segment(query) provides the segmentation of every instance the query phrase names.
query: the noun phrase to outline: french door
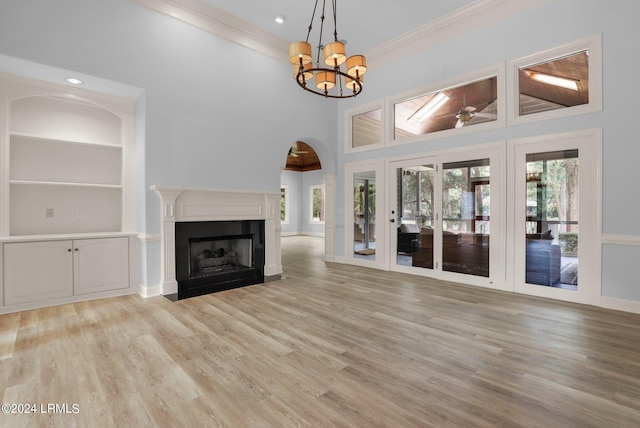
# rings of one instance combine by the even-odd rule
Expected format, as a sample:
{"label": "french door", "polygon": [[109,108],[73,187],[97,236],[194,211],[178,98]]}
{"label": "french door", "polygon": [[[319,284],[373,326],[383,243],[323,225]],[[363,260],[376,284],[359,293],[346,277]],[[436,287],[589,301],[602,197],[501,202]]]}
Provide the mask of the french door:
{"label": "french door", "polygon": [[392,227],[388,236],[391,244],[390,265],[393,270],[401,271],[497,288],[505,288],[504,277],[504,210],[503,170],[504,144],[486,145],[485,150],[476,150],[390,162],[388,168],[390,184],[388,213]]}
{"label": "french door", "polygon": [[389,238],[395,251],[390,252],[392,266],[399,270],[407,270],[407,268],[414,268],[433,271],[435,265],[434,256],[436,247],[434,239],[439,230],[439,225],[435,218],[440,202],[435,196],[440,187],[436,177],[436,164],[437,160],[434,156],[401,161],[391,162],[389,171],[390,175],[391,188],[389,201],[391,205],[388,209],[390,228]]}
{"label": "french door", "polygon": [[368,266],[383,269],[388,269],[385,229],[386,230],[384,210],[384,163],[380,161],[351,164],[345,167],[345,180],[346,184],[345,193],[345,257],[355,264]]}
{"label": "french door", "polygon": [[600,292],[600,240],[599,213],[600,201],[598,156],[599,134],[594,131],[542,137],[513,142],[510,147],[514,168],[513,175],[514,212],[512,225],[514,240],[514,274],[516,291],[529,294],[583,303],[596,303]]}

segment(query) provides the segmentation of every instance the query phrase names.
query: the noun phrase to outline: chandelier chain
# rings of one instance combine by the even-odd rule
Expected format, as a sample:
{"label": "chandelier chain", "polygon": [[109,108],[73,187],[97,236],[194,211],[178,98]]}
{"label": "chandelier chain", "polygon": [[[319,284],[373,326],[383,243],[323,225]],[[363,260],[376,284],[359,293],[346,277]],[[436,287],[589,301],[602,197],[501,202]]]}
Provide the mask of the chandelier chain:
{"label": "chandelier chain", "polygon": [[315,3],[311,19],[310,23],[308,27],[308,33],[305,41],[308,43],[310,35],[312,30],[313,22],[315,18],[316,8],[317,8],[318,0],[316,0]]}
{"label": "chandelier chain", "polygon": [[337,0],[332,0],[333,11],[334,23],[334,41],[338,42],[337,23],[337,15],[336,11],[337,9]]}

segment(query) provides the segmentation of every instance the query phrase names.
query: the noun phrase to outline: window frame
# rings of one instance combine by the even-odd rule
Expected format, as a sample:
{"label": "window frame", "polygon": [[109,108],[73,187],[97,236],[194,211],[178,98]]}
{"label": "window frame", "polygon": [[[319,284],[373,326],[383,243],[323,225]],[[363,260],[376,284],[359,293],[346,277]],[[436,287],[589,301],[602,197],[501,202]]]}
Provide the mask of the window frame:
{"label": "window frame", "polygon": [[[350,109],[345,112],[345,132],[344,139],[345,143],[344,148],[344,153],[347,154],[355,153],[372,150],[383,148],[385,145],[385,119],[386,113],[385,104],[382,100],[376,102],[370,103]],[[368,145],[359,147],[353,147],[353,117],[379,109],[381,112],[381,117],[380,126],[381,130],[378,143]]]}
{"label": "window frame", "polygon": [[326,220],[326,198],[325,185],[309,185],[309,224],[325,224],[325,220],[315,220],[313,216],[314,194],[314,190],[318,189],[322,189],[322,197],[323,213],[325,213],[324,217]]}
{"label": "window frame", "polygon": [[[554,48],[543,51],[514,60],[508,61],[507,86],[507,92],[510,96],[508,119],[508,126],[577,115],[599,111],[602,111],[602,33],[594,35]],[[526,67],[550,61],[574,54],[585,50],[589,51],[589,103],[571,107],[529,114],[523,116],[519,114],[520,101],[519,74],[520,69]]]}
{"label": "window frame", "polygon": [[281,224],[288,224],[290,223],[289,198],[289,185],[280,185],[281,191],[281,199],[284,194],[284,200],[285,204],[284,211],[284,221],[281,217]]}
{"label": "window frame", "polygon": [[[384,125],[385,145],[389,147],[404,144],[433,140],[445,137],[500,128],[506,126],[506,118],[505,73],[504,62],[496,65],[475,71],[446,80],[415,89],[387,98],[385,102],[385,109],[388,113]],[[448,129],[399,139],[395,139],[395,105],[404,101],[429,94],[462,86],[493,77],[497,77],[497,119],[467,127]]]}

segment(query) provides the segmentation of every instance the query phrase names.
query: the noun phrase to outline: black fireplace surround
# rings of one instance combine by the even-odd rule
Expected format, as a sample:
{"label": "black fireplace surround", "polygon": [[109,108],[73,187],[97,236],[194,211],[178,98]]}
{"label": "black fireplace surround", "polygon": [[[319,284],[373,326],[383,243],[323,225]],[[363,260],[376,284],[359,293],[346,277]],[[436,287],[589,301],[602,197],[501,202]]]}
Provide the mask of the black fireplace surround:
{"label": "black fireplace surround", "polygon": [[176,277],[178,284],[178,300],[182,299],[264,282],[265,246],[265,220],[238,220],[237,221],[176,222],[175,227]]}

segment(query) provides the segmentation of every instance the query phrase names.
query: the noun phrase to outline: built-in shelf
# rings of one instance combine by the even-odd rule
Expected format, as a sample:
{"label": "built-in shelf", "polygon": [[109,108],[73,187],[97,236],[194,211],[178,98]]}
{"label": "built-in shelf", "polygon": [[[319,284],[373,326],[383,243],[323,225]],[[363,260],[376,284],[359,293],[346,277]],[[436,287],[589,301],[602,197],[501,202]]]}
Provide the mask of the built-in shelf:
{"label": "built-in shelf", "polygon": [[87,141],[78,141],[62,139],[50,138],[45,136],[33,134],[12,132],[10,136],[12,142],[29,141],[35,140],[49,142],[53,143],[74,144],[79,144],[79,145],[96,147],[105,148],[109,148],[117,150],[122,150],[122,146],[118,144],[111,144],[99,143]]}
{"label": "built-in shelf", "polygon": [[133,200],[132,185],[132,149],[134,105],[132,101],[44,82],[3,75],[4,86],[0,85],[4,102],[6,132],[0,135],[0,149],[8,155],[4,162],[7,167],[0,174],[0,209],[2,213],[0,224],[0,236],[18,237],[23,236],[57,234],[114,233],[131,230]]}
{"label": "built-in shelf", "polygon": [[138,281],[136,270],[137,239],[133,239],[134,176],[134,101],[61,85],[0,73],[0,160],[3,166],[0,170],[0,314],[39,307],[132,293]]}

